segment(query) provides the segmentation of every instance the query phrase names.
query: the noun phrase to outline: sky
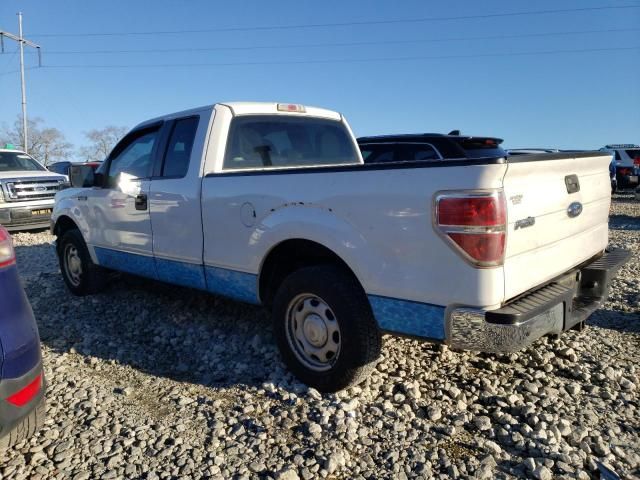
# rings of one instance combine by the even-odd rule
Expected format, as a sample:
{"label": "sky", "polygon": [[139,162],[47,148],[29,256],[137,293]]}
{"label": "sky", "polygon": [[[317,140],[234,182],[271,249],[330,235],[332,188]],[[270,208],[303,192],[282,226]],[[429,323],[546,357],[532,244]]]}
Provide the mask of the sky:
{"label": "sky", "polygon": [[[28,116],[43,118],[47,126],[59,128],[78,147],[84,142],[83,132],[108,125],[132,127],[145,119],[197,106],[226,101],[275,101],[319,106],[343,112],[357,136],[380,134],[460,131],[464,134],[501,137],[506,147],[598,148],[608,143],[640,143],[640,0],[567,0],[407,1],[290,0],[186,1],[160,0],[148,1],[112,0],[105,2],[80,0],[52,1],[1,0],[0,29],[17,34],[17,11],[24,12],[24,37],[41,45],[43,68],[37,68],[37,56],[27,48],[26,61]],[[4,39],[5,53],[0,55],[0,123],[12,123],[21,111],[17,43]]]}

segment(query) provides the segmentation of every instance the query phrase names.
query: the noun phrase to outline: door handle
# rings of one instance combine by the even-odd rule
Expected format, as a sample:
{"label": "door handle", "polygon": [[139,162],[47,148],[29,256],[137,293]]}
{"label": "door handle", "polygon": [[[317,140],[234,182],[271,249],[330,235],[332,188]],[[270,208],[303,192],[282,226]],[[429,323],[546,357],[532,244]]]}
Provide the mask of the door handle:
{"label": "door handle", "polygon": [[138,194],[135,198],[135,209],[138,210],[147,210],[148,206],[148,198],[146,194]]}

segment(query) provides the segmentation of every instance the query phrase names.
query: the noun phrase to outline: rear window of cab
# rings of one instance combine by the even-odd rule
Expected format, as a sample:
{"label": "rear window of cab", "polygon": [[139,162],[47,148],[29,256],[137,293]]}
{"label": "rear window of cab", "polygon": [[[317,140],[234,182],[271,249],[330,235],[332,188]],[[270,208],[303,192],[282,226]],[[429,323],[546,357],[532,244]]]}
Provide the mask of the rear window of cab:
{"label": "rear window of cab", "polygon": [[343,123],[339,121],[318,118],[298,117],[291,115],[251,115],[235,117],[232,122],[223,165],[224,170],[272,169],[337,165],[358,164],[359,160],[354,141]]}

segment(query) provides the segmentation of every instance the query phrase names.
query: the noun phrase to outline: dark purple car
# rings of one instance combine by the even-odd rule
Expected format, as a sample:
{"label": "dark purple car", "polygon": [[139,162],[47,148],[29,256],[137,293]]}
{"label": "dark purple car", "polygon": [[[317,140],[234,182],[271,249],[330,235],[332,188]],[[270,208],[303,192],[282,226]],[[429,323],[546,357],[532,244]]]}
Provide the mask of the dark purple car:
{"label": "dark purple car", "polygon": [[29,437],[42,426],[44,419],[44,398],[45,386],[38,330],[30,304],[19,280],[12,240],[6,229],[0,225],[0,448],[9,447]]}

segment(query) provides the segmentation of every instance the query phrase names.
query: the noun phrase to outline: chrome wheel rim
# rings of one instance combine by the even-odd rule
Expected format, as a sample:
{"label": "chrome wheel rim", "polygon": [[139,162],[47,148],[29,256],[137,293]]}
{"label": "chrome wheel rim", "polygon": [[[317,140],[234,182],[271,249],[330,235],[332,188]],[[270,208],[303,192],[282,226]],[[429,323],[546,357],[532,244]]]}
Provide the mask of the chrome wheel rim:
{"label": "chrome wheel rim", "polygon": [[315,371],[325,371],[330,369],[335,363],[339,357],[342,339],[339,324],[337,318],[327,303],[318,296],[311,294],[300,294],[289,303],[286,316],[286,333],[288,344],[299,361],[306,367]]}
{"label": "chrome wheel rim", "polygon": [[78,287],[80,285],[82,276],[82,261],[77,247],[71,244],[65,245],[64,254],[64,267],[67,278],[74,287]]}

